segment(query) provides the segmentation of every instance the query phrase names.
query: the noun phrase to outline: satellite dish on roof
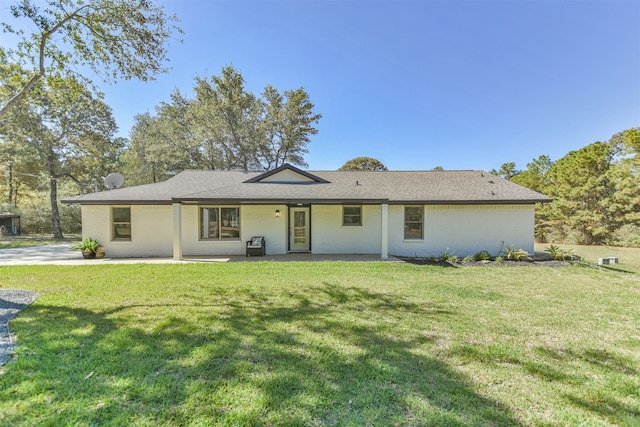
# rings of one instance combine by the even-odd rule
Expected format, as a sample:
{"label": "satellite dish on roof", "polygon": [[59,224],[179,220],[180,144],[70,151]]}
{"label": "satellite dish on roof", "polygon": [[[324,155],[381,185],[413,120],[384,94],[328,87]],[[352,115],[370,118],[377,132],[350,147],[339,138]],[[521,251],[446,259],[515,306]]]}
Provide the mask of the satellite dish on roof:
{"label": "satellite dish on roof", "polygon": [[124,184],[125,180],[124,176],[122,174],[118,173],[112,173],[103,178],[104,185],[109,189],[115,189],[119,188]]}

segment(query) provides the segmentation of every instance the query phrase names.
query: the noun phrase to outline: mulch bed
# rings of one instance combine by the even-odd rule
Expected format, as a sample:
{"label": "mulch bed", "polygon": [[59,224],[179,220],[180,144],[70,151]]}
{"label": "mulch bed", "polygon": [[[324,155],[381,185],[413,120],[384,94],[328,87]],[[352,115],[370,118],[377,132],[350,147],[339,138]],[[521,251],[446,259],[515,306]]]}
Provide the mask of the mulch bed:
{"label": "mulch bed", "polygon": [[438,258],[437,259],[422,257],[409,257],[395,256],[405,262],[418,265],[430,265],[446,267],[485,267],[489,266],[512,267],[566,267],[572,264],[570,261],[559,261],[543,255],[536,254],[532,260],[515,261],[505,260],[499,262],[490,260],[475,261],[466,261],[459,259],[455,262],[451,262]]}

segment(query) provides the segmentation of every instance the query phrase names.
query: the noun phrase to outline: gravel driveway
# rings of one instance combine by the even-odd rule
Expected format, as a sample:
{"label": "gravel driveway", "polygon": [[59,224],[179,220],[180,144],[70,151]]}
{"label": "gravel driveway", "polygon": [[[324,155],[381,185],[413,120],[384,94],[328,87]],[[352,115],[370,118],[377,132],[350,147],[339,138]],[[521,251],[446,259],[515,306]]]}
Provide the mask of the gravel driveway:
{"label": "gravel driveway", "polygon": [[12,335],[9,330],[8,324],[9,320],[16,316],[19,312],[33,302],[39,294],[35,291],[7,289],[0,289],[0,366],[4,365],[9,359],[12,353],[15,342]]}

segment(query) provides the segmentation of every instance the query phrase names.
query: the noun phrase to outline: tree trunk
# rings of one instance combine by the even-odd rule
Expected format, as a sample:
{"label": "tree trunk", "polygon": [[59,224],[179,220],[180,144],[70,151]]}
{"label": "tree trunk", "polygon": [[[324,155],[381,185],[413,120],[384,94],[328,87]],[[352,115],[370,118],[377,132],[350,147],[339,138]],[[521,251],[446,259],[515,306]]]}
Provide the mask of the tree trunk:
{"label": "tree trunk", "polygon": [[48,169],[50,180],[50,197],[52,217],[52,222],[54,238],[59,239],[63,239],[64,237],[62,231],[60,218],[60,214],[58,206],[57,197],[57,179],[55,173],[54,155],[51,152],[48,157]]}
{"label": "tree trunk", "polygon": [[12,170],[13,166],[13,162],[9,162],[9,189],[8,200],[9,204],[11,204],[13,199],[14,190],[13,181],[13,172]]}
{"label": "tree trunk", "polygon": [[14,203],[14,208],[17,208],[17,202],[19,193],[20,183],[18,180],[15,185],[14,194],[14,200],[13,205]]}

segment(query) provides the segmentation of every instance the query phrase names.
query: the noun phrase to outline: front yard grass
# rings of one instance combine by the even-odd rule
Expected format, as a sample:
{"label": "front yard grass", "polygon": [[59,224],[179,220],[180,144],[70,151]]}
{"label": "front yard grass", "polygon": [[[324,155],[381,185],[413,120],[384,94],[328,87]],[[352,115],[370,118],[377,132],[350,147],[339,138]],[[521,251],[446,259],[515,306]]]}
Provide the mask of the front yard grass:
{"label": "front yard grass", "polygon": [[427,426],[639,425],[640,408],[640,278],[636,273],[580,267],[452,268],[394,263],[351,263],[341,262],[285,263],[255,262],[251,263],[161,265],[21,266],[0,267],[1,287],[31,289],[43,294],[10,325],[18,338],[17,354],[0,373],[0,425],[263,426]]}

